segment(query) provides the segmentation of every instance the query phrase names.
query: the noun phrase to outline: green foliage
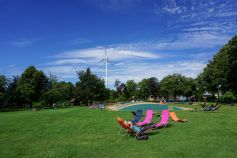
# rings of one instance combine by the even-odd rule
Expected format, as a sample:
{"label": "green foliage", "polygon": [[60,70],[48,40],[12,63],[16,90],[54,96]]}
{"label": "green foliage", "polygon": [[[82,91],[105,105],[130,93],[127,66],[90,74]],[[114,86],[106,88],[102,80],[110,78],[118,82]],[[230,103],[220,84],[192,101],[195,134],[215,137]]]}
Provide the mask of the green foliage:
{"label": "green foliage", "polygon": [[199,75],[196,80],[197,84],[197,90],[195,96],[196,94],[196,98],[198,101],[202,101],[202,97],[206,90],[207,90],[207,86],[208,86],[206,81],[204,79],[203,73],[199,74]]}
{"label": "green foliage", "polygon": [[7,84],[7,80],[5,76],[4,75],[0,75],[0,92],[5,92],[6,90]]}
{"label": "green foliage", "polygon": [[155,77],[150,77],[152,78],[148,78],[148,86],[150,95],[154,96],[155,98],[158,97],[159,93],[159,83],[157,78]]}
{"label": "green foliage", "polygon": [[138,95],[140,99],[147,100],[150,95],[151,97],[151,95],[155,97],[156,98],[159,94],[159,83],[157,78],[153,77],[146,79],[144,79],[140,82],[138,84]]}
{"label": "green foliage", "polygon": [[4,75],[0,75],[0,107],[4,105],[5,100],[6,96],[7,81],[7,80],[5,76]]}
{"label": "green foliage", "polygon": [[109,100],[112,101],[117,101],[118,96],[115,90],[109,89],[108,88],[109,94]]}
{"label": "green foliage", "polygon": [[182,89],[183,95],[187,97],[193,96],[196,92],[197,87],[197,83],[195,79],[186,77],[184,75],[184,81]]}
{"label": "green foliage", "polygon": [[9,79],[9,81],[7,89],[7,106],[10,107],[20,108],[24,102],[24,98],[22,98],[21,94],[17,88],[17,84],[19,80],[19,77],[17,76],[13,76],[13,77]]}
{"label": "green foliage", "polygon": [[138,89],[137,83],[134,82],[134,80],[128,80],[126,83],[127,96],[126,96],[129,100],[133,100],[137,98],[137,87]]}
{"label": "green foliage", "polygon": [[160,83],[160,87],[161,95],[166,97],[167,98],[174,97],[171,99],[175,99],[177,95],[182,95],[188,97],[189,97],[195,94],[196,90],[196,83],[195,79],[190,78],[183,76],[180,74],[172,74],[174,75],[169,75],[163,78]]}
{"label": "green foliage", "polygon": [[77,72],[78,77],[79,81],[76,84],[77,95],[78,97],[83,103],[88,104],[89,104],[89,101],[102,101],[108,98],[109,96],[109,92],[105,87],[104,81],[91,72],[92,71],[88,68],[87,67],[86,71],[81,71]]}
{"label": "green foliage", "polygon": [[149,83],[148,79],[143,79],[142,81],[138,83],[138,88],[139,92],[138,90],[138,95],[140,99],[147,100],[150,95],[149,90]]}
{"label": "green foliage", "polygon": [[[114,86],[116,89],[116,93],[113,95],[116,97],[115,100],[124,102],[125,101],[129,100],[130,99],[130,95],[128,89],[127,90],[127,85],[123,83],[119,80],[117,79],[115,82]],[[131,86],[130,89],[130,93],[132,89],[132,88]]]}
{"label": "green foliage", "polygon": [[227,91],[224,95],[220,97],[220,102],[229,103],[233,103],[236,99],[236,97],[233,92],[229,91]]}
{"label": "green foliage", "polygon": [[237,81],[236,83],[237,79],[237,36],[235,36],[229,41],[228,46],[226,51],[228,51],[228,71],[227,76],[228,88],[236,93],[237,93]]}
{"label": "green foliage", "polygon": [[205,90],[210,92],[214,95],[216,93],[220,90],[224,93],[230,90],[236,93],[237,91],[237,40],[237,36],[234,36],[224,47],[220,49],[220,50],[207,65],[201,75],[202,81],[205,82]]}
{"label": "green foliage", "polygon": [[75,97],[75,86],[70,82],[63,82],[65,81],[58,82],[57,77],[54,75],[50,74],[48,80],[49,80],[48,85],[48,90],[43,94],[41,98],[43,102],[43,104],[50,105],[50,108],[52,108],[52,105],[56,103],[58,104],[62,104],[58,102],[63,102],[63,104],[68,101]]}
{"label": "green foliage", "polygon": [[38,71],[34,66],[30,66],[23,72],[17,84],[17,89],[28,104],[29,103],[32,107],[32,102],[35,101],[39,101],[39,99],[41,96],[46,90],[48,82],[47,78],[43,72],[42,71]]}

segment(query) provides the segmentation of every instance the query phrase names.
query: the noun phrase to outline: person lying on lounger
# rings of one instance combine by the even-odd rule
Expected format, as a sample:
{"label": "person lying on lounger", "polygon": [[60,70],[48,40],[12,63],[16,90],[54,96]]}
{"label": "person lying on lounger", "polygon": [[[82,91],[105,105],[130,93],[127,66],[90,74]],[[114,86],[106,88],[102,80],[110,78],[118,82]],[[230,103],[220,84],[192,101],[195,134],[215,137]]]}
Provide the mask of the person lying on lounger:
{"label": "person lying on lounger", "polygon": [[145,135],[145,133],[144,132],[149,129],[154,129],[155,128],[154,124],[149,126],[140,127],[135,125],[130,121],[124,121],[125,124],[129,125],[132,130],[137,133],[139,133],[140,137],[141,135]]}

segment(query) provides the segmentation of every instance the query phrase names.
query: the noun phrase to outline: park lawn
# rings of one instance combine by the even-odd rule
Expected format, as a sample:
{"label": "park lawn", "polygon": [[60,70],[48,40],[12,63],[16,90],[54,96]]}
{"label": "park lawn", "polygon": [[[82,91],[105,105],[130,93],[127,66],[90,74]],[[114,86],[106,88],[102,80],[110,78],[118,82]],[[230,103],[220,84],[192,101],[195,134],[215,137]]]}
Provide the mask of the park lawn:
{"label": "park lawn", "polygon": [[[212,112],[201,112],[179,111],[176,112],[179,118],[186,118],[190,121],[186,123],[178,123],[170,122],[170,127],[161,129],[156,133],[149,136],[149,140],[145,141],[141,141],[137,140],[132,137],[127,137],[118,135],[118,129],[119,125],[116,121],[116,117],[119,116],[127,120],[132,118],[132,113],[123,111],[101,111],[96,109],[80,108],[80,107],[60,109],[44,110],[34,112],[30,111],[8,112],[4,112],[0,113],[0,158],[9,157],[75,157],[110,157],[114,158],[119,157],[123,158],[140,157],[151,158],[149,157],[188,158],[203,158],[201,157],[216,158],[224,157],[233,158],[237,156],[237,106],[223,106],[218,111]],[[154,121],[159,119],[155,117]]]}

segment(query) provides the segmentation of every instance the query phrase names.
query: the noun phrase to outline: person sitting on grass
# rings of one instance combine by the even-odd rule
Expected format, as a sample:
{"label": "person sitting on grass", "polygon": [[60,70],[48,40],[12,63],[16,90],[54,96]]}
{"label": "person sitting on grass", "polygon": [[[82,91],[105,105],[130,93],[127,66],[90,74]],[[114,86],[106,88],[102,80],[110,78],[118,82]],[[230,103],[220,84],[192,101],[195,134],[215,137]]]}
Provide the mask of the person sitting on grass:
{"label": "person sitting on grass", "polygon": [[104,104],[99,104],[98,107],[100,110],[104,110]]}

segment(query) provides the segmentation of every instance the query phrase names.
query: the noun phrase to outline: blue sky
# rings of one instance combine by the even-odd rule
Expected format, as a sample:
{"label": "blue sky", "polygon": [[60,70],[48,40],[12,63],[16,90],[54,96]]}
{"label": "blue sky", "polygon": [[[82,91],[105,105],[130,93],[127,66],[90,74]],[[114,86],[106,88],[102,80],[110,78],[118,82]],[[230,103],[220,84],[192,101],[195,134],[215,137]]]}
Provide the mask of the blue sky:
{"label": "blue sky", "polygon": [[94,73],[103,78],[105,74],[104,70],[105,66],[101,60],[104,56],[104,52],[103,48],[106,47],[108,55],[110,59],[109,68],[109,84],[112,89],[115,78],[124,81],[131,79],[138,81],[142,79],[154,76],[161,80],[165,75],[176,73],[180,73],[189,77],[195,77],[202,71],[206,64],[219,49],[232,37],[237,33],[237,4],[235,0],[134,0],[73,0],[69,1],[63,0],[54,1],[40,0],[0,0],[0,73],[9,77],[13,75],[20,74],[30,65],[35,65],[38,69],[42,70],[47,74],[50,72],[58,76],[60,80],[77,82],[76,72],[90,67]]}

